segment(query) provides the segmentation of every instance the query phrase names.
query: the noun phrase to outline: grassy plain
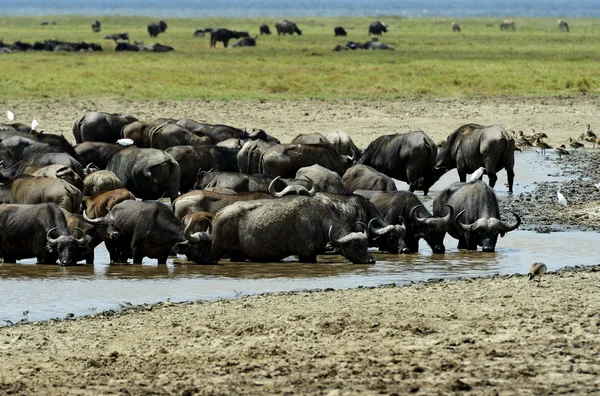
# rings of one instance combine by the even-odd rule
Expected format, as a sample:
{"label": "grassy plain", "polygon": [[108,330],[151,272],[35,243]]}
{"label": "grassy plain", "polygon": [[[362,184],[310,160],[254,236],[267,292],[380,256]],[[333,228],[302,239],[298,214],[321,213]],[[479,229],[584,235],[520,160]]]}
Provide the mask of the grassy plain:
{"label": "grassy plain", "polygon": [[[222,27],[247,31],[257,36],[260,23],[268,23],[274,32],[275,18],[253,19],[167,19],[169,29],[156,40],[147,36],[146,25],[153,19],[138,17],[98,17],[102,22],[102,32],[94,34],[89,26],[95,17],[56,16],[43,18],[0,18],[0,36],[8,43],[19,39],[29,42],[55,39],[101,43],[105,51],[97,53],[71,53],[15,52],[9,55],[0,55],[0,91],[3,99],[69,98],[80,99],[249,99],[360,98],[516,96],[546,96],[596,94],[600,91],[600,21],[596,19],[571,19],[571,33],[560,33],[555,19],[516,19],[517,32],[501,32],[498,27],[499,19],[484,18],[457,20],[462,28],[462,33],[452,33],[450,26],[452,19],[410,19],[398,17],[381,17],[391,30],[381,40],[395,47],[396,51],[360,51],[332,52],[333,47],[348,40],[364,42],[368,40],[367,29],[369,23],[378,18],[300,18],[295,20],[304,32],[302,36],[262,36],[256,48],[209,48],[209,39],[192,37],[195,28]],[[102,39],[106,34],[128,31],[132,41],[155,42],[173,46],[176,51],[171,53],[115,53],[113,41]],[[333,37],[333,27],[343,25],[349,33],[347,39]],[[40,20],[56,21],[56,25],[40,26]]]}

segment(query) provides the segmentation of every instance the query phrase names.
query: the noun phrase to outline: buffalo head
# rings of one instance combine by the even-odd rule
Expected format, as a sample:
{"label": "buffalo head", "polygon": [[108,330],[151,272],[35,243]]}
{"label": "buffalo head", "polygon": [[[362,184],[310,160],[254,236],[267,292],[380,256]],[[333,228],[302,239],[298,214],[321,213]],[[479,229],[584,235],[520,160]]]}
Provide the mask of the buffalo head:
{"label": "buffalo head", "polygon": [[482,252],[494,252],[498,236],[499,235],[502,237],[508,232],[515,230],[521,223],[521,219],[516,213],[512,212],[516,219],[514,222],[508,222],[495,218],[481,218],[470,224],[463,224],[459,219],[466,210],[465,208],[456,216],[455,221],[456,225],[463,233],[468,244],[476,243],[478,246],[482,246]]}
{"label": "buffalo head", "polygon": [[374,218],[369,221],[368,227],[369,229],[369,236],[372,242],[373,242],[378,246],[380,251],[385,251],[396,254],[399,253],[406,254],[410,252],[404,240],[404,237],[406,233],[406,228],[402,225],[385,225],[379,229],[374,226],[375,223],[382,223],[378,218]]}
{"label": "buffalo head", "polygon": [[117,229],[113,226],[114,219],[110,210],[106,216],[92,219],[88,217],[86,212],[84,209],[83,214],[84,220],[89,223],[94,227],[95,232],[102,240],[111,239],[117,239],[120,235]]}
{"label": "buffalo head", "polygon": [[198,264],[217,264],[217,260],[213,254],[211,249],[212,245],[212,239],[208,227],[206,231],[202,232],[191,233],[190,231],[191,221],[185,228],[184,233],[185,241],[179,242],[173,247],[173,252],[178,253],[185,254],[188,259]]}
{"label": "buffalo head", "polygon": [[47,241],[47,250],[50,252],[57,252],[60,264],[64,266],[75,264],[78,251],[80,245],[85,245],[86,240],[84,231],[79,228],[75,228],[83,234],[83,238],[77,239],[70,235],[60,235],[54,239],[52,235],[59,227],[54,227],[48,231],[46,235]]}
{"label": "buffalo head", "polygon": [[306,195],[313,196],[316,191],[314,187],[313,182],[308,176],[303,176],[309,181],[310,188],[308,189],[302,185],[297,184],[291,185],[286,186],[281,192],[277,192],[275,188],[275,183],[281,178],[278,176],[272,180],[268,186],[268,190],[271,196],[278,198],[288,195]]}
{"label": "buffalo head", "polygon": [[338,239],[332,236],[332,225],[331,225],[328,233],[331,245],[345,257],[355,264],[374,264],[375,260],[368,250],[368,235],[366,231],[364,233],[356,232],[352,232]]}
{"label": "buffalo head", "polygon": [[435,253],[445,253],[445,248],[443,241],[446,233],[454,217],[454,210],[451,206],[447,205],[449,212],[445,217],[431,217],[421,218],[416,215],[415,210],[424,206],[420,205],[415,205],[409,213],[409,218],[415,223],[415,227],[413,227],[413,233],[417,239],[422,238],[429,244],[434,254]]}

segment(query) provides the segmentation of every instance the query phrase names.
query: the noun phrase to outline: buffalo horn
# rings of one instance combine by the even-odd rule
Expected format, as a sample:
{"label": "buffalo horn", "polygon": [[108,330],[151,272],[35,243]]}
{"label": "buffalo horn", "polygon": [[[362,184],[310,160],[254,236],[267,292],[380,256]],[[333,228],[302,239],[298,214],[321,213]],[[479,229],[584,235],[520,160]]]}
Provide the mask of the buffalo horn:
{"label": "buffalo horn", "polygon": [[427,218],[420,218],[416,216],[413,216],[415,210],[420,207],[423,207],[423,205],[416,205],[410,210],[409,214],[409,218],[413,218],[418,224],[423,224],[426,222]]}
{"label": "buffalo horn", "polygon": [[460,216],[467,210],[465,209],[464,209],[456,215],[455,220],[454,220],[457,225],[466,232],[469,232],[471,229],[472,225],[466,225],[459,221]]}
{"label": "buffalo horn", "polygon": [[380,235],[381,230],[376,228],[371,224],[375,221],[379,222],[377,221],[379,220],[375,217],[369,221],[368,226],[369,232],[376,235]]}
{"label": "buffalo horn", "polygon": [[90,163],[85,167],[84,172],[84,174],[88,175],[89,174],[92,167],[96,169],[94,170],[100,170],[95,164],[91,163]]}
{"label": "buffalo horn", "polygon": [[74,228],[74,229],[80,231],[83,236],[83,237],[79,239],[75,238],[76,242],[81,245],[84,244],[85,244],[85,239],[86,233],[81,228],[75,227]]}
{"label": "buffalo horn", "polygon": [[520,226],[521,222],[521,220],[520,216],[516,213],[511,211],[511,213],[515,216],[516,220],[513,222],[502,221],[501,223],[503,228],[503,232],[508,232],[512,231],[516,229]]}
{"label": "buffalo horn", "polygon": [[310,185],[310,189],[307,191],[310,196],[313,196],[315,194],[316,190],[314,186],[313,180],[308,177],[309,176],[304,175],[305,178],[309,181]]}
{"label": "buffalo horn", "polygon": [[83,216],[84,220],[88,222],[93,224],[98,223],[102,221],[102,218],[100,218],[92,219],[88,217],[86,212],[84,209],[83,214]]}
{"label": "buffalo horn", "polygon": [[58,229],[58,227],[54,227],[47,232],[46,237],[49,244],[53,245],[57,243],[58,241],[58,239],[55,239],[50,236],[50,234],[54,231]]}
{"label": "buffalo horn", "polygon": [[279,195],[275,189],[274,184],[276,181],[276,180],[280,179],[280,176],[275,177],[270,183],[268,187],[269,194],[276,197],[281,197],[282,195],[283,194]]}
{"label": "buffalo horn", "polygon": [[448,208],[449,212],[443,219],[446,224],[450,224],[454,215],[454,209],[452,206],[448,205],[443,205]]}
{"label": "buffalo horn", "polygon": [[72,170],[68,167],[61,167],[60,169],[56,170],[55,174],[57,178],[61,178],[70,173],[72,173]]}
{"label": "buffalo horn", "polygon": [[330,225],[329,229],[328,236],[331,242],[335,244],[338,244],[338,240],[336,239],[331,235],[332,231],[332,225]]}
{"label": "buffalo horn", "polygon": [[191,228],[192,222],[190,221],[185,228],[184,232],[184,236],[185,238],[186,239],[193,242],[199,242],[200,240],[197,234],[191,234]]}

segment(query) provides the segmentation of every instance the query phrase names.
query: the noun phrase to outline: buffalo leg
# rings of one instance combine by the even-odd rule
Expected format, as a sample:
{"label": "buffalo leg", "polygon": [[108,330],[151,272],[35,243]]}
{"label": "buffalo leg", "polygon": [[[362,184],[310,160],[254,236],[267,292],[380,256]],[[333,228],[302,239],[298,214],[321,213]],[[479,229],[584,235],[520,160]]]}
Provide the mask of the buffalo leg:
{"label": "buffalo leg", "polygon": [[158,264],[166,264],[168,256],[166,253],[165,255],[161,255],[157,258],[158,262]]}
{"label": "buffalo leg", "polygon": [[16,263],[16,259],[14,257],[8,256],[6,256],[3,258],[3,262],[6,263]]}
{"label": "buffalo leg", "polygon": [[496,173],[495,170],[488,170],[487,173],[489,181],[489,186],[492,188],[494,188],[498,178]]}
{"label": "buffalo leg", "polygon": [[317,263],[317,258],[316,253],[315,255],[303,256],[299,256],[299,262],[304,263]]}
{"label": "buffalo leg", "polygon": [[141,264],[144,257],[144,253],[141,248],[137,247],[134,247],[132,250],[133,256],[133,263],[136,264]]}
{"label": "buffalo leg", "polygon": [[247,257],[242,252],[238,251],[234,251],[230,252],[230,262],[242,262],[246,261]]}
{"label": "buffalo leg", "polygon": [[228,46],[228,40],[224,40],[223,43],[224,43],[224,47],[227,48]]}
{"label": "buffalo leg", "polygon": [[466,170],[462,169],[463,168],[458,168],[457,171],[458,171],[459,179],[460,182],[466,182],[467,173]]}
{"label": "buffalo leg", "polygon": [[92,252],[85,255],[86,264],[94,264],[94,260],[95,256],[93,250]]}
{"label": "buffalo leg", "polygon": [[468,249],[469,247],[466,239],[461,239],[463,238],[459,239],[458,247],[456,248],[461,249]]}
{"label": "buffalo leg", "polygon": [[509,190],[509,193],[512,193],[513,191],[514,174],[514,170],[512,168],[510,169],[507,168],[506,170],[507,174],[507,178]]}

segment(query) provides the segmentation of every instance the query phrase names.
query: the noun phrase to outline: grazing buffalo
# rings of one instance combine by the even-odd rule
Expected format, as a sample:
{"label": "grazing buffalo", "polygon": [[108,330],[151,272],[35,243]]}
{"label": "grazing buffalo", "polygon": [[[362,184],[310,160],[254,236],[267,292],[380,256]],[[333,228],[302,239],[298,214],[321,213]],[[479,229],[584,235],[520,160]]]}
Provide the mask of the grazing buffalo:
{"label": "grazing buffalo", "polygon": [[75,146],[74,149],[77,154],[82,160],[82,165],[85,166],[92,164],[100,169],[105,169],[112,156],[124,148],[124,147],[118,144],[101,142],[83,142]]}
{"label": "grazing buffalo", "polygon": [[372,22],[369,26],[368,33],[370,35],[380,36],[384,33],[387,33],[388,31],[387,25],[379,21],[374,21],[376,22]]}
{"label": "grazing buffalo", "polygon": [[189,226],[189,230],[191,233],[200,232],[212,232],[212,220],[214,216],[213,214],[206,212],[196,212],[184,216],[181,220],[185,228]]}
{"label": "grazing buffalo", "polygon": [[333,148],[331,143],[323,134],[316,132],[317,133],[303,134],[298,135],[291,140],[290,144],[299,144],[320,145],[325,146]]}
{"label": "grazing buffalo", "polygon": [[325,136],[330,143],[337,152],[341,155],[349,155],[355,157],[361,156],[361,151],[357,147],[347,133],[343,132],[330,132]]}
{"label": "grazing buffalo", "polygon": [[243,47],[256,46],[256,41],[257,37],[252,38],[250,37],[244,37],[236,42],[233,46],[234,47]]}
{"label": "grazing buffalo", "polygon": [[347,32],[346,31],[343,27],[339,26],[334,28],[334,33],[335,37],[342,36],[342,37],[346,37],[347,36]]}
{"label": "grazing buffalo", "polygon": [[459,240],[458,249],[477,250],[477,246],[481,246],[483,252],[494,252],[499,234],[502,238],[506,233],[517,229],[521,222],[520,216],[513,212],[516,220],[512,222],[502,221],[500,215],[497,198],[493,190],[480,180],[470,183],[456,182],[442,191],[434,200],[433,207],[434,215],[439,217],[443,216],[445,206],[451,206],[457,213],[448,231],[451,236]]}
{"label": "grazing buffalo", "polygon": [[136,118],[128,115],[104,113],[102,112],[87,112],[73,124],[73,133],[76,143],[81,143],[85,141],[96,141],[110,143],[116,143],[121,137],[121,129],[126,125],[136,121]]}
{"label": "grazing buffalo", "polygon": [[200,264],[217,264],[211,250],[211,235],[206,232],[190,233],[190,227],[184,227],[180,220],[176,218],[170,208],[157,201],[141,202],[127,200],[116,205],[110,211],[114,226],[119,230],[119,237],[105,242],[113,262],[119,261],[124,262],[129,258],[133,258],[133,263],[141,263],[144,257],[154,258],[158,260],[158,264],[165,264],[169,255],[178,253],[185,254],[188,259]]}
{"label": "grazing buffalo", "polygon": [[104,170],[100,170],[87,175],[83,181],[83,195],[86,196],[91,197],[103,192],[124,188],[118,177],[112,171]]}
{"label": "grazing buffalo", "polygon": [[183,127],[171,121],[168,121],[153,127],[149,130],[148,135],[151,148],[165,150],[171,147],[176,146],[190,145],[194,146],[211,144],[212,139],[207,137],[200,137],[194,134]]}
{"label": "grazing buffalo", "polygon": [[513,192],[514,170],[514,158],[515,142],[511,135],[502,127],[498,125],[487,127],[476,124],[468,124],[460,127],[450,135],[439,150],[434,172],[434,180],[438,180],[443,174],[452,169],[457,168],[460,181],[465,183],[467,174],[471,174],[481,167],[484,167],[489,179],[489,185],[493,188],[497,180],[496,172],[506,168],[509,192]]}
{"label": "grazing buffalo", "polygon": [[276,30],[278,35],[282,35],[288,34],[292,35],[295,33],[298,35],[302,35],[302,30],[299,29],[295,23],[288,20],[283,20],[276,23]]}
{"label": "grazing buffalo", "polygon": [[346,194],[347,192],[342,181],[340,175],[332,171],[317,164],[311,166],[300,168],[296,173],[295,178],[297,179],[308,178],[312,183],[315,191],[319,192],[339,194]]}
{"label": "grazing buffalo", "polygon": [[560,30],[561,31],[566,30],[564,31],[569,32],[569,26],[567,22],[563,20],[558,20],[558,26]]}
{"label": "grazing buffalo", "polygon": [[313,165],[318,164],[339,174],[342,176],[346,169],[352,165],[354,158],[349,156],[340,155],[330,147],[318,145],[292,144],[280,144],[267,149],[263,154],[261,160],[261,173],[273,176],[278,176],[292,178],[300,168]]}
{"label": "grazing buffalo", "polygon": [[451,24],[452,30],[454,32],[461,32],[461,28],[460,27],[456,22],[452,22],[452,26]]}
{"label": "grazing buffalo", "polygon": [[192,189],[197,178],[198,172],[202,170],[213,170],[228,172],[238,172],[236,156],[238,151],[213,145],[210,146],[177,146],[171,147],[165,151],[176,160],[180,168],[180,191],[184,193]]}
{"label": "grazing buffalo", "polygon": [[99,20],[95,20],[91,25],[93,32],[97,33],[101,31],[101,22]]}
{"label": "grazing buffalo", "polygon": [[312,197],[298,196],[291,196],[275,200],[259,200],[235,203],[219,211],[213,219],[213,252],[217,258],[229,253],[232,261],[249,260],[267,262],[278,261],[290,255],[298,255],[301,262],[316,262],[318,253],[324,250],[329,243],[351,262],[373,264],[375,261],[368,250],[368,241],[366,233],[351,232],[330,206]]}
{"label": "grazing buffalo", "polygon": [[215,215],[219,210],[236,202],[270,198],[269,194],[262,192],[248,192],[236,194],[227,194],[211,191],[194,190],[182,195],[173,202],[173,210],[176,217],[181,219],[186,215],[198,212],[207,212]]}
{"label": "grazing buffalo", "polygon": [[411,191],[422,190],[426,196],[429,189],[434,182],[433,171],[437,154],[437,147],[430,137],[420,130],[403,134],[399,134],[382,136],[371,142],[359,160],[359,164],[367,165],[393,178],[407,182]]}
{"label": "grazing buffalo", "polygon": [[86,242],[83,234],[80,239],[74,238],[70,233],[65,215],[57,205],[49,203],[35,205],[16,205],[8,204],[0,205],[0,252],[5,263],[27,258],[37,257],[38,263],[55,263],[57,259],[62,266],[75,264],[80,246]]}
{"label": "grazing buffalo", "polygon": [[213,31],[210,33],[211,37],[210,38],[210,47],[216,47],[216,42],[222,42],[225,48],[227,48],[228,44],[231,39],[239,39],[243,37],[249,37],[248,32],[234,31],[225,28],[221,28]]}
{"label": "grazing buffalo", "polygon": [[269,26],[265,24],[262,24],[259,29],[261,35],[265,34],[266,35],[271,35],[271,32]]}
{"label": "grazing buffalo", "polygon": [[454,211],[450,208],[448,214],[441,217],[433,217],[430,212],[425,209],[420,200],[413,193],[406,191],[396,191],[392,192],[380,192],[372,194],[368,198],[383,218],[386,223],[391,224],[404,224],[406,228],[406,232],[404,240],[408,248],[411,252],[418,252],[419,244],[419,239],[424,238],[434,253],[445,253],[445,247],[443,241],[448,228],[452,225]]}
{"label": "grazing buffalo", "polygon": [[139,198],[146,199],[157,199],[166,194],[170,197],[172,201],[176,199],[178,195],[180,184],[180,169],[176,160],[170,155],[160,150],[152,149],[139,148],[132,146],[126,148],[115,154],[108,164],[107,169],[115,173],[124,186]]}
{"label": "grazing buffalo", "polygon": [[73,213],[79,213],[83,196],[82,192],[71,184],[64,180],[55,178],[39,177],[35,177],[28,175],[20,175],[10,183],[10,203],[15,204],[27,204],[54,203],[66,210]]}
{"label": "grazing buffalo", "polygon": [[196,37],[203,37],[207,34],[205,33],[210,33],[212,30],[212,28],[205,28],[203,29],[196,29],[194,32],[193,36]]}
{"label": "grazing buffalo", "polygon": [[108,215],[92,219],[88,217],[84,210],[83,215],[71,213],[63,210],[71,234],[75,235],[77,229],[82,230],[85,235],[85,243],[79,250],[76,261],[85,260],[87,264],[94,264],[94,249],[103,242],[110,239],[116,239],[119,235],[118,231],[112,226],[112,218]]}
{"label": "grazing buffalo", "polygon": [[346,190],[351,193],[357,190],[393,191],[397,190],[396,186],[393,179],[369,166],[358,164],[349,168],[343,175],[342,180]]}
{"label": "grazing buffalo", "polygon": [[84,196],[84,203],[88,217],[93,219],[106,216],[111,209],[116,205],[126,200],[135,200],[136,198],[132,193],[125,189],[124,188],[102,192],[92,196]]}
{"label": "grazing buffalo", "polygon": [[104,39],[108,40],[112,40],[116,42],[120,40],[126,41],[130,41],[129,40],[128,32],[124,32],[120,33],[117,33],[105,36]]}
{"label": "grazing buffalo", "polygon": [[259,172],[260,160],[262,153],[272,146],[272,145],[261,140],[246,141],[237,154],[237,163],[239,172],[245,174],[254,174]]}
{"label": "grazing buffalo", "polygon": [[364,227],[368,225],[369,231],[368,237],[369,241],[369,246],[378,247],[380,251],[386,251],[394,254],[399,253],[405,254],[410,252],[403,239],[405,234],[406,229],[400,224],[396,222],[391,225],[387,224],[382,218],[376,208],[367,199],[362,196],[352,194],[344,196],[338,194],[322,193],[315,194],[315,199],[319,200],[332,208],[333,212],[344,222],[348,230],[357,230],[360,226]]}
{"label": "grazing buffalo", "polygon": [[166,22],[163,20],[161,20],[157,23],[151,23],[147,25],[147,29],[150,36],[151,37],[157,37],[159,33],[164,33],[168,27]]}
{"label": "grazing buffalo", "polygon": [[516,31],[516,26],[514,21],[510,20],[504,20],[504,21],[500,23],[500,29],[501,31],[504,30],[508,31],[510,28],[512,31]]}

